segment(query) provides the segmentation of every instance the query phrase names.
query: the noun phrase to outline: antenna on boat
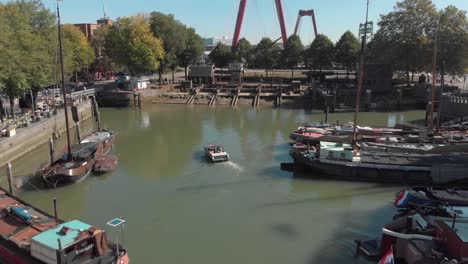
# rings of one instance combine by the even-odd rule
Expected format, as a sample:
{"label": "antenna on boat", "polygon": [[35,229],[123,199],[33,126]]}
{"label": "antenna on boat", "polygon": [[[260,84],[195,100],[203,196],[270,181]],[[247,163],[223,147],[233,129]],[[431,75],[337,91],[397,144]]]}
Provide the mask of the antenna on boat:
{"label": "antenna on boat", "polygon": [[[122,243],[123,243],[124,237],[124,225],[125,221],[122,216],[121,218],[116,218],[108,222],[107,221],[107,225],[112,227],[114,228],[120,226],[121,226]],[[121,256],[120,255],[119,248],[119,235],[117,241],[116,245],[117,257]]]}
{"label": "antenna on boat", "polygon": [[59,43],[60,55],[61,75],[62,91],[64,103],[65,121],[66,128],[67,142],[67,160],[71,160],[71,149],[70,138],[69,125],[69,121],[67,107],[67,101],[65,85],[64,65],[63,54],[62,34],[61,29],[61,23],[60,14],[59,3],[63,0],[57,0],[57,9],[58,29],[58,33]]}
{"label": "antenna on boat", "polygon": [[366,13],[366,18],[364,28],[364,32],[362,40],[361,53],[359,65],[359,75],[357,91],[356,98],[356,102],[354,118],[353,131],[352,145],[356,147],[357,141],[357,124],[358,114],[360,106],[361,95],[364,78],[364,60],[366,49],[367,34],[368,26],[368,18],[369,4],[369,0],[367,0]]}
{"label": "antenna on boat", "polygon": [[454,213],[454,215],[452,223],[452,230],[456,229],[455,228],[456,221],[457,217],[457,213]]}

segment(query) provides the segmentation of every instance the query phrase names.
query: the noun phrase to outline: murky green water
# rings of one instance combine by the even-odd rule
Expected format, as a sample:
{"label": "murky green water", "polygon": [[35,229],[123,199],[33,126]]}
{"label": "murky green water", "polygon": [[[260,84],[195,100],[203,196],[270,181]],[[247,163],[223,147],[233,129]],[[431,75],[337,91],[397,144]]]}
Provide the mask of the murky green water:
{"label": "murky green water", "polygon": [[[122,216],[126,219],[124,243],[129,249],[132,263],[236,263],[367,263],[362,259],[354,259],[354,239],[366,239],[379,236],[382,225],[390,220],[394,212],[391,203],[397,187],[385,187],[374,184],[328,181],[294,176],[279,169],[280,162],[290,162],[288,133],[302,121],[323,120],[323,114],[298,110],[282,110],[242,108],[237,109],[187,106],[145,105],[141,112],[134,109],[101,109],[104,126],[119,132],[114,151],[119,158],[119,167],[115,172],[100,176],[91,176],[81,183],[53,190],[38,191],[29,187],[20,194],[23,199],[51,212],[53,196],[58,198],[60,216],[65,219],[77,218],[102,226],[113,217]],[[360,117],[363,125],[387,125],[424,118],[423,111],[396,113],[363,113]],[[231,155],[232,162],[213,165],[204,161],[202,147],[210,143],[221,143]],[[21,161],[30,164],[39,164],[48,158],[45,146]],[[330,114],[330,120],[352,121],[352,113]],[[118,233],[110,230],[111,238]]]}

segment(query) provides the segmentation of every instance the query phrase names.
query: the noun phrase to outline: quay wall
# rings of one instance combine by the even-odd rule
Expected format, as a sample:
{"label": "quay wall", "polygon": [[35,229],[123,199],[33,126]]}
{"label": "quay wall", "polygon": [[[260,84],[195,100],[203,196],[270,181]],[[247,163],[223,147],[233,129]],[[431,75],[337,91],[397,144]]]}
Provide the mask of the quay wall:
{"label": "quay wall", "polygon": [[[14,137],[0,139],[0,167],[4,166],[7,162],[12,161],[26,154],[40,146],[48,142],[48,140],[55,133],[63,134],[65,131],[65,115],[63,109],[57,113],[59,114],[43,120],[37,123],[33,123],[28,127],[17,129],[16,134]],[[78,106],[78,110],[80,123],[92,117],[92,107],[91,100],[83,100]],[[68,108],[70,124],[70,129],[75,129],[75,125],[72,119],[70,107]],[[48,152],[43,154],[48,157]]]}

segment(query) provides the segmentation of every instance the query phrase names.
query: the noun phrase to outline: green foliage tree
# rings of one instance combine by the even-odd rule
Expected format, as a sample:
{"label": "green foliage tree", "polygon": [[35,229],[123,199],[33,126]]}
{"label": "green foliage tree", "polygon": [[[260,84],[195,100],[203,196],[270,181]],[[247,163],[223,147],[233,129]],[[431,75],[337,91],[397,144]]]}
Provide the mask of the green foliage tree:
{"label": "green foliage tree", "polygon": [[441,72],[441,81],[444,82],[444,76],[446,72],[454,75],[466,73],[465,70],[468,66],[468,23],[466,15],[466,11],[462,11],[453,6],[449,6],[439,12],[438,40],[438,55],[437,60],[440,72]]}
{"label": "green foliage tree", "polygon": [[[0,83],[3,83],[3,89],[9,98],[11,109],[13,109],[15,98],[22,95],[27,90],[31,88],[33,92],[37,93],[44,86],[50,84],[54,81],[55,57],[57,46],[56,29],[54,15],[47,9],[43,5],[40,0],[21,0],[14,2],[9,2],[0,6],[0,43],[2,50],[0,54]],[[13,110],[12,114],[14,118]]]}
{"label": "green foliage tree", "polygon": [[379,28],[370,46],[371,50],[372,60],[391,64],[397,69],[407,71],[407,83],[410,84],[410,72],[420,71],[429,68],[431,61],[431,55],[432,50],[430,44],[435,27],[434,27],[437,16],[437,11],[431,0],[405,0],[397,3],[392,12],[382,16],[378,24]]}
{"label": "green foliage tree", "polygon": [[336,62],[341,63],[346,67],[347,72],[347,76],[349,79],[349,71],[355,69],[357,63],[359,52],[360,44],[357,38],[350,31],[346,31],[339,39],[335,46],[335,58]]}
{"label": "green foliage tree", "polygon": [[255,52],[254,52],[256,64],[257,67],[264,67],[266,72],[266,77],[268,77],[268,70],[278,65],[280,57],[280,47],[269,38],[262,38],[255,48]]}
{"label": "green foliage tree", "polygon": [[110,58],[117,64],[122,67],[125,67],[133,75],[141,74],[158,70],[161,61],[164,57],[165,53],[164,52],[162,41],[154,36],[151,30],[150,25],[147,20],[143,15],[138,15],[133,17],[119,18],[109,29],[109,31],[105,38],[105,49]]}
{"label": "green foliage tree", "polygon": [[118,71],[118,68],[113,61],[109,56],[110,55],[106,52],[105,45],[106,35],[108,34],[110,25],[101,25],[96,31],[91,42],[92,47],[94,48],[96,57],[94,63],[94,69],[98,72],[105,73],[111,71]]}
{"label": "green foliage tree", "polygon": [[78,82],[78,73],[82,70],[87,68],[90,64],[94,62],[95,56],[95,51],[83,33],[76,27],[70,24],[62,25],[62,32],[65,57],[68,60],[65,62],[67,73],[75,73],[75,81]]}
{"label": "green foliage tree", "polygon": [[302,62],[303,58],[304,48],[301,41],[299,36],[295,35],[291,35],[288,39],[281,53],[281,61],[283,65],[289,68],[291,68],[292,72],[291,78],[295,77],[294,76],[294,67],[296,67],[298,63]]}
{"label": "green foliage tree", "polygon": [[197,62],[202,59],[203,51],[203,39],[197,34],[193,28],[188,28],[185,33],[186,35],[186,39],[184,48],[182,50],[175,54],[178,62],[180,66],[184,67],[185,75],[185,79],[187,79],[187,70],[188,66]]}
{"label": "green foliage tree", "polygon": [[154,12],[150,14],[150,21],[151,29],[154,35],[162,40],[165,52],[165,56],[161,63],[161,66],[159,70],[159,78],[161,82],[163,70],[167,67],[171,68],[172,74],[172,79],[174,82],[174,73],[176,68],[178,64],[177,58],[177,54],[181,54],[184,49],[187,42],[187,27],[182,23],[178,20],[176,20],[172,14],[167,15],[159,12]]}
{"label": "green foliage tree", "polygon": [[321,72],[324,67],[330,67],[334,58],[334,46],[332,41],[326,36],[322,34],[319,34],[310,45],[309,49],[306,50],[305,55],[311,68],[315,69],[319,68]]}
{"label": "green foliage tree", "polygon": [[252,45],[251,44],[247,39],[244,38],[240,39],[237,45],[233,50],[233,59],[239,62],[246,62],[248,66],[251,62],[251,57],[253,49]]}
{"label": "green foliage tree", "polygon": [[216,67],[221,68],[221,69],[227,67],[230,62],[232,61],[233,57],[231,51],[231,49],[227,46],[220,42],[219,42],[211,52],[209,56],[210,60],[214,63]]}

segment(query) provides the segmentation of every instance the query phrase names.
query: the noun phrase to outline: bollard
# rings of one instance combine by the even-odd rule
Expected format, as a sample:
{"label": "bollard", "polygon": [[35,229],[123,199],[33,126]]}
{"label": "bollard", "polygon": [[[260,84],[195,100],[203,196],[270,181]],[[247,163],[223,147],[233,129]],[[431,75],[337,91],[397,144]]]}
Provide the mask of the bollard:
{"label": "bollard", "polygon": [[54,160],[54,153],[53,138],[49,138],[49,152],[50,160],[50,164],[53,164]]}
{"label": "bollard", "polygon": [[11,162],[8,162],[7,165],[7,174],[9,187],[9,191],[12,196],[15,196],[13,186],[12,169]]}
{"label": "bollard", "polygon": [[76,122],[76,128],[78,143],[82,142],[81,141],[80,128],[80,123],[78,122]]}

